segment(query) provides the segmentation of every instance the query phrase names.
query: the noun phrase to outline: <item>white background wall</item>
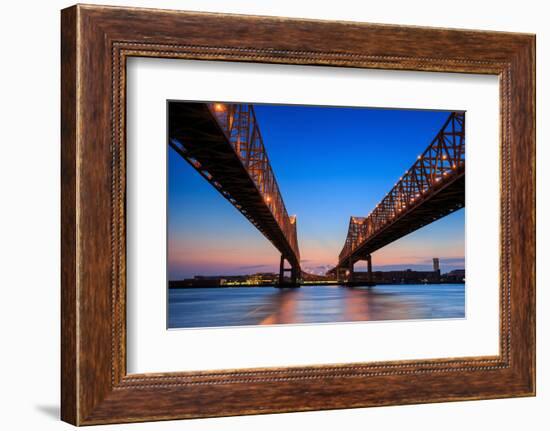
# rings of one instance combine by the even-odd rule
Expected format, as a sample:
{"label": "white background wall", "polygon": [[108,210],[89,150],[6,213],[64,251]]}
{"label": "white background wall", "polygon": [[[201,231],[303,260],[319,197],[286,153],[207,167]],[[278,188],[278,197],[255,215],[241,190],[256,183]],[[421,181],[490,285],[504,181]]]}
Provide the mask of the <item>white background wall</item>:
{"label": "white background wall", "polygon": [[[64,0],[3,2],[0,17],[2,56],[0,68],[0,197],[0,318],[1,322],[0,375],[0,426],[7,430],[29,429],[50,430],[71,428],[58,421],[59,400],[59,218],[59,9],[72,4]],[[543,1],[408,1],[362,2],[350,0],[326,1],[273,0],[255,1],[235,0],[121,1],[101,1],[107,4],[358,21],[528,32],[537,33],[537,58],[538,222],[538,348],[538,397],[531,398],[272,415],[98,427],[107,429],[206,430],[347,429],[461,430],[485,427],[501,430],[531,429],[536,430],[548,429],[550,419],[549,324],[550,296],[544,291],[550,275],[543,263],[549,259],[550,232],[544,220],[549,218],[550,194],[546,191],[550,180],[550,170],[544,171],[544,165],[550,162],[550,152],[544,144],[548,139],[549,128],[544,120],[550,116],[549,86],[550,16]]]}

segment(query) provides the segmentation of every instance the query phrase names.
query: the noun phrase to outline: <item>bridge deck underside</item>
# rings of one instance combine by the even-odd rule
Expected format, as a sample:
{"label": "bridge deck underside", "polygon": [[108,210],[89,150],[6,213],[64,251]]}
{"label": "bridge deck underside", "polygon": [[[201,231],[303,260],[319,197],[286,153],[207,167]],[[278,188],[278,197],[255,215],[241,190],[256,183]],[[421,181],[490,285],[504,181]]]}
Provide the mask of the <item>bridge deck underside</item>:
{"label": "bridge deck underside", "polygon": [[[170,142],[171,146],[196,169],[227,199],[261,231],[264,235],[285,257],[293,267],[299,268],[299,262],[284,234],[249,174],[243,165],[224,132],[206,104],[198,103],[170,103],[169,108],[169,140],[175,139],[182,145],[181,147]],[[200,163],[200,168],[192,163],[193,159]]]}
{"label": "bridge deck underside", "polygon": [[362,244],[348,256],[339,263],[338,267],[348,267],[351,259],[353,264],[357,261],[365,259],[366,256],[396,240],[457,210],[464,207],[465,201],[465,178],[464,171],[447,183],[410,209],[400,217],[380,230]]}

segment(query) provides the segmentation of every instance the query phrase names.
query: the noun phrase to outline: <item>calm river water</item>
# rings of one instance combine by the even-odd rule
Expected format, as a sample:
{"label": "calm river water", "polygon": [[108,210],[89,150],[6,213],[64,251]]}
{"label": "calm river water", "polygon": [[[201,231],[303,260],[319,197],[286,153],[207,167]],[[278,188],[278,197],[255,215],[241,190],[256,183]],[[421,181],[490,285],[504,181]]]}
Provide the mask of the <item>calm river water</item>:
{"label": "calm river water", "polygon": [[169,289],[168,328],[186,328],[257,325],[318,323],[415,319],[463,318],[465,314],[465,284],[440,284],[438,285],[383,285],[371,287],[307,286],[296,289],[279,289],[270,287],[222,288],[199,288]]}

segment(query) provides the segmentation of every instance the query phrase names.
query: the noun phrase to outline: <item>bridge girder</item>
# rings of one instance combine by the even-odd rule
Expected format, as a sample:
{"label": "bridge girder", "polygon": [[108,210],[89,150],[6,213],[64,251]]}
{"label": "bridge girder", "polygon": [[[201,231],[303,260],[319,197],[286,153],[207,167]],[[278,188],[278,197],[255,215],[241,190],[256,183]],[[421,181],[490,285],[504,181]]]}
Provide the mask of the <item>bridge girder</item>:
{"label": "bridge girder", "polygon": [[296,216],[289,216],[266,152],[258,123],[252,105],[235,104],[182,102],[169,102],[169,145],[181,156],[226,199],[250,221],[285,257],[296,273],[300,274],[300,258],[297,237]]}
{"label": "bridge girder", "polygon": [[465,116],[463,112],[452,112],[444,124],[430,144],[405,174],[400,178],[389,192],[367,217],[351,217],[344,246],[339,256],[338,265],[328,273],[336,273],[337,268],[345,268],[352,264],[363,256],[371,253],[400,238],[465,206]]}

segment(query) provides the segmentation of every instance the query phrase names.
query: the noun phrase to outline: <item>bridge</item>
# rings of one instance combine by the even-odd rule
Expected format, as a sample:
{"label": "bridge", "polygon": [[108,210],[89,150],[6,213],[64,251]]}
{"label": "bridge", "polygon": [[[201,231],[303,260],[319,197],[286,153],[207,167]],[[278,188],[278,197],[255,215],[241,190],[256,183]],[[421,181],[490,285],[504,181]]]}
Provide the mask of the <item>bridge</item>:
{"label": "bridge", "polygon": [[[281,253],[279,269],[279,285],[285,285],[285,273],[290,272],[290,285],[297,285],[301,277],[300,258],[297,237],[296,216],[289,216],[267,154],[253,106],[248,104],[170,102],[168,106],[169,114],[169,145],[264,235]],[[291,267],[286,268],[286,261]]]}
{"label": "bridge", "polygon": [[372,283],[372,253],[396,240],[425,226],[465,206],[465,151],[464,146],[465,114],[460,112],[452,112],[431,143],[397,182],[391,190],[366,217],[350,217],[347,236],[336,267],[326,273],[335,276],[338,280],[353,283],[354,265],[358,261],[367,260],[368,281]]}

